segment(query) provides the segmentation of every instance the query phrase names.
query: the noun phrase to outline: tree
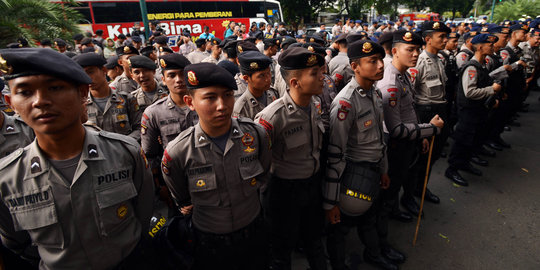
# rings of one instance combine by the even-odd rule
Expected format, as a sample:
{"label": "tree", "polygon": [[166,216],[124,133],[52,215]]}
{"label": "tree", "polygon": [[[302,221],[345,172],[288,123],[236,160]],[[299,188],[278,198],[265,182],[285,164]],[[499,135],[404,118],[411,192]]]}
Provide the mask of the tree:
{"label": "tree", "polygon": [[[73,34],[81,32],[76,24],[82,17],[78,12],[66,6],[57,3],[53,3],[46,0],[0,0],[0,37],[0,47],[3,48],[8,44],[14,42],[19,38],[25,38],[32,45],[41,40],[46,38],[50,39],[59,38],[70,40]],[[76,4],[69,0],[70,4]]]}
{"label": "tree", "polygon": [[305,1],[289,0],[280,0],[282,7],[283,12],[286,19],[287,23],[292,25],[296,27],[300,24],[311,22],[316,18],[318,13],[329,4],[326,0],[309,0]]}
{"label": "tree", "polygon": [[499,3],[495,6],[495,9],[493,18],[495,22],[500,22],[506,20],[515,20],[519,19],[523,15],[528,15],[534,17],[540,14],[540,0],[512,0]]}

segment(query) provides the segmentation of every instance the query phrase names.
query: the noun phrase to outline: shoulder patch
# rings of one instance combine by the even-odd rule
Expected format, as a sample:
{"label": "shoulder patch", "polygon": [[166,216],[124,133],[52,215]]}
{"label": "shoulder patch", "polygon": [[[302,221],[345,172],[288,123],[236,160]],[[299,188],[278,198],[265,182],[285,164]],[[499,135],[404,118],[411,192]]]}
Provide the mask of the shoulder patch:
{"label": "shoulder patch", "polygon": [[273,129],[273,125],[271,124],[267,121],[261,117],[260,119],[259,117],[259,124],[263,126],[266,131],[269,132]]}
{"label": "shoulder patch", "polygon": [[99,135],[106,138],[115,140],[127,143],[138,148],[139,148],[139,145],[136,140],[128,136],[115,133],[102,130],[102,131],[99,132]]}
{"label": "shoulder patch", "polygon": [[24,151],[24,149],[22,148],[20,148],[18,149],[9,155],[1,159],[0,160],[0,170],[1,170],[7,167],[16,160],[20,158]]}
{"label": "shoulder patch", "polygon": [[472,80],[476,75],[477,71],[474,69],[469,69],[468,72],[469,79]]}

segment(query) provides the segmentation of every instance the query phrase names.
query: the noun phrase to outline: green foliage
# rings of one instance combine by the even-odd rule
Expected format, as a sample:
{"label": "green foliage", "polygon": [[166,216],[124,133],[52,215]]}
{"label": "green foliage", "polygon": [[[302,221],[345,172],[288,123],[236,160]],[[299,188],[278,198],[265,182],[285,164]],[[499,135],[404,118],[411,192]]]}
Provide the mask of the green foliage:
{"label": "green foliage", "polygon": [[318,13],[323,9],[328,6],[328,2],[325,0],[309,0],[305,1],[289,0],[280,0],[285,19],[288,24],[297,25],[303,22],[307,23],[315,20]]}
{"label": "green foliage", "polygon": [[494,22],[499,22],[503,21],[507,19],[511,20],[515,20],[519,19],[523,15],[528,15],[534,18],[540,13],[540,0],[508,0],[510,1],[497,2],[495,7],[494,16]]}
{"label": "green foliage", "polygon": [[32,46],[37,42],[46,38],[51,39],[59,37],[65,40],[70,40],[73,34],[80,32],[76,22],[83,17],[76,11],[67,7],[63,7],[58,3],[52,3],[46,0],[0,0],[0,37],[0,48],[4,48],[8,44],[14,42],[21,37],[27,39]]}

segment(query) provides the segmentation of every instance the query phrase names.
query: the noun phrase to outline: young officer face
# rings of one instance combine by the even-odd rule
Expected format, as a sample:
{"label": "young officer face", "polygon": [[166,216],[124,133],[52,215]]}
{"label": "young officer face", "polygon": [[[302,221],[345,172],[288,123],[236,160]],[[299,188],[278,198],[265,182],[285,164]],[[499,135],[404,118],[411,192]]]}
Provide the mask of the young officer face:
{"label": "young officer face", "polygon": [[131,68],[132,78],[140,85],[144,88],[146,88],[150,87],[155,83],[154,80],[155,70],[152,70],[144,68]]}
{"label": "young officer face", "polygon": [[163,81],[166,85],[170,92],[177,95],[183,95],[187,94],[186,83],[185,85],[183,71],[182,69],[172,69],[170,70],[164,70],[163,75]]}
{"label": "young officer face", "polygon": [[315,66],[310,68],[304,69],[300,71],[300,75],[297,79],[297,84],[300,88],[303,94],[320,95],[322,91],[324,84],[324,76],[323,74],[324,70],[324,66],[320,67],[321,66]]}
{"label": "young officer face", "polygon": [[184,102],[188,105],[190,109],[196,111],[199,117],[199,120],[205,132],[210,133],[209,128],[213,131],[220,130],[226,130],[230,127],[231,121],[231,117],[235,102],[233,90],[222,86],[212,86],[210,87],[200,88],[195,90],[189,95],[184,96]]}
{"label": "young officer face", "polygon": [[267,69],[255,72],[255,73],[250,76],[246,75],[245,76],[244,78],[253,89],[259,91],[264,91],[269,89],[271,84],[271,74],[269,66]]}
{"label": "young officer face", "polygon": [[431,36],[431,37],[427,42],[429,45],[438,50],[443,50],[445,47],[448,40],[447,35],[445,32],[434,32]]}
{"label": "young officer face", "polygon": [[456,38],[451,38],[453,39],[449,39],[446,45],[446,49],[449,50],[455,50],[457,47],[458,43],[458,39]]}
{"label": "young officer face", "polygon": [[351,63],[351,67],[355,73],[355,75],[372,81],[376,81],[382,79],[384,74],[384,67],[383,56],[379,54],[375,54],[377,55],[373,55],[366,57],[360,58],[360,59]]}
{"label": "young officer face", "polygon": [[106,68],[100,68],[96,66],[87,66],[89,67],[84,67],[84,69],[88,76],[92,79],[92,83],[90,85],[90,89],[99,89],[105,84],[107,84],[106,77]]}
{"label": "young officer face", "polygon": [[81,85],[77,86],[70,82],[66,81],[47,75],[35,75],[16,78],[8,82],[11,92],[11,96],[6,96],[6,100],[29,126],[37,133],[42,134],[58,134],[72,126],[81,124],[81,118],[87,98],[88,92],[88,85]]}
{"label": "young officer face", "polygon": [[392,54],[395,55],[400,64],[407,67],[412,67],[416,66],[416,65],[420,51],[419,52],[420,46],[418,45],[406,44],[400,43],[392,49]]}

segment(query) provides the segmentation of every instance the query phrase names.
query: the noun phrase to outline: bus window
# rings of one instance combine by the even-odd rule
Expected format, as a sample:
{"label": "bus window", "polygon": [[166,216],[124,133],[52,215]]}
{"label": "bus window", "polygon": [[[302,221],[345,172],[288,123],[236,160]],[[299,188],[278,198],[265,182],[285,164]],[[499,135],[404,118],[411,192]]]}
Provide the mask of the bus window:
{"label": "bus window", "polygon": [[142,21],[139,3],[137,2],[96,2],[92,4],[94,13],[95,23],[110,23],[133,22]]}

